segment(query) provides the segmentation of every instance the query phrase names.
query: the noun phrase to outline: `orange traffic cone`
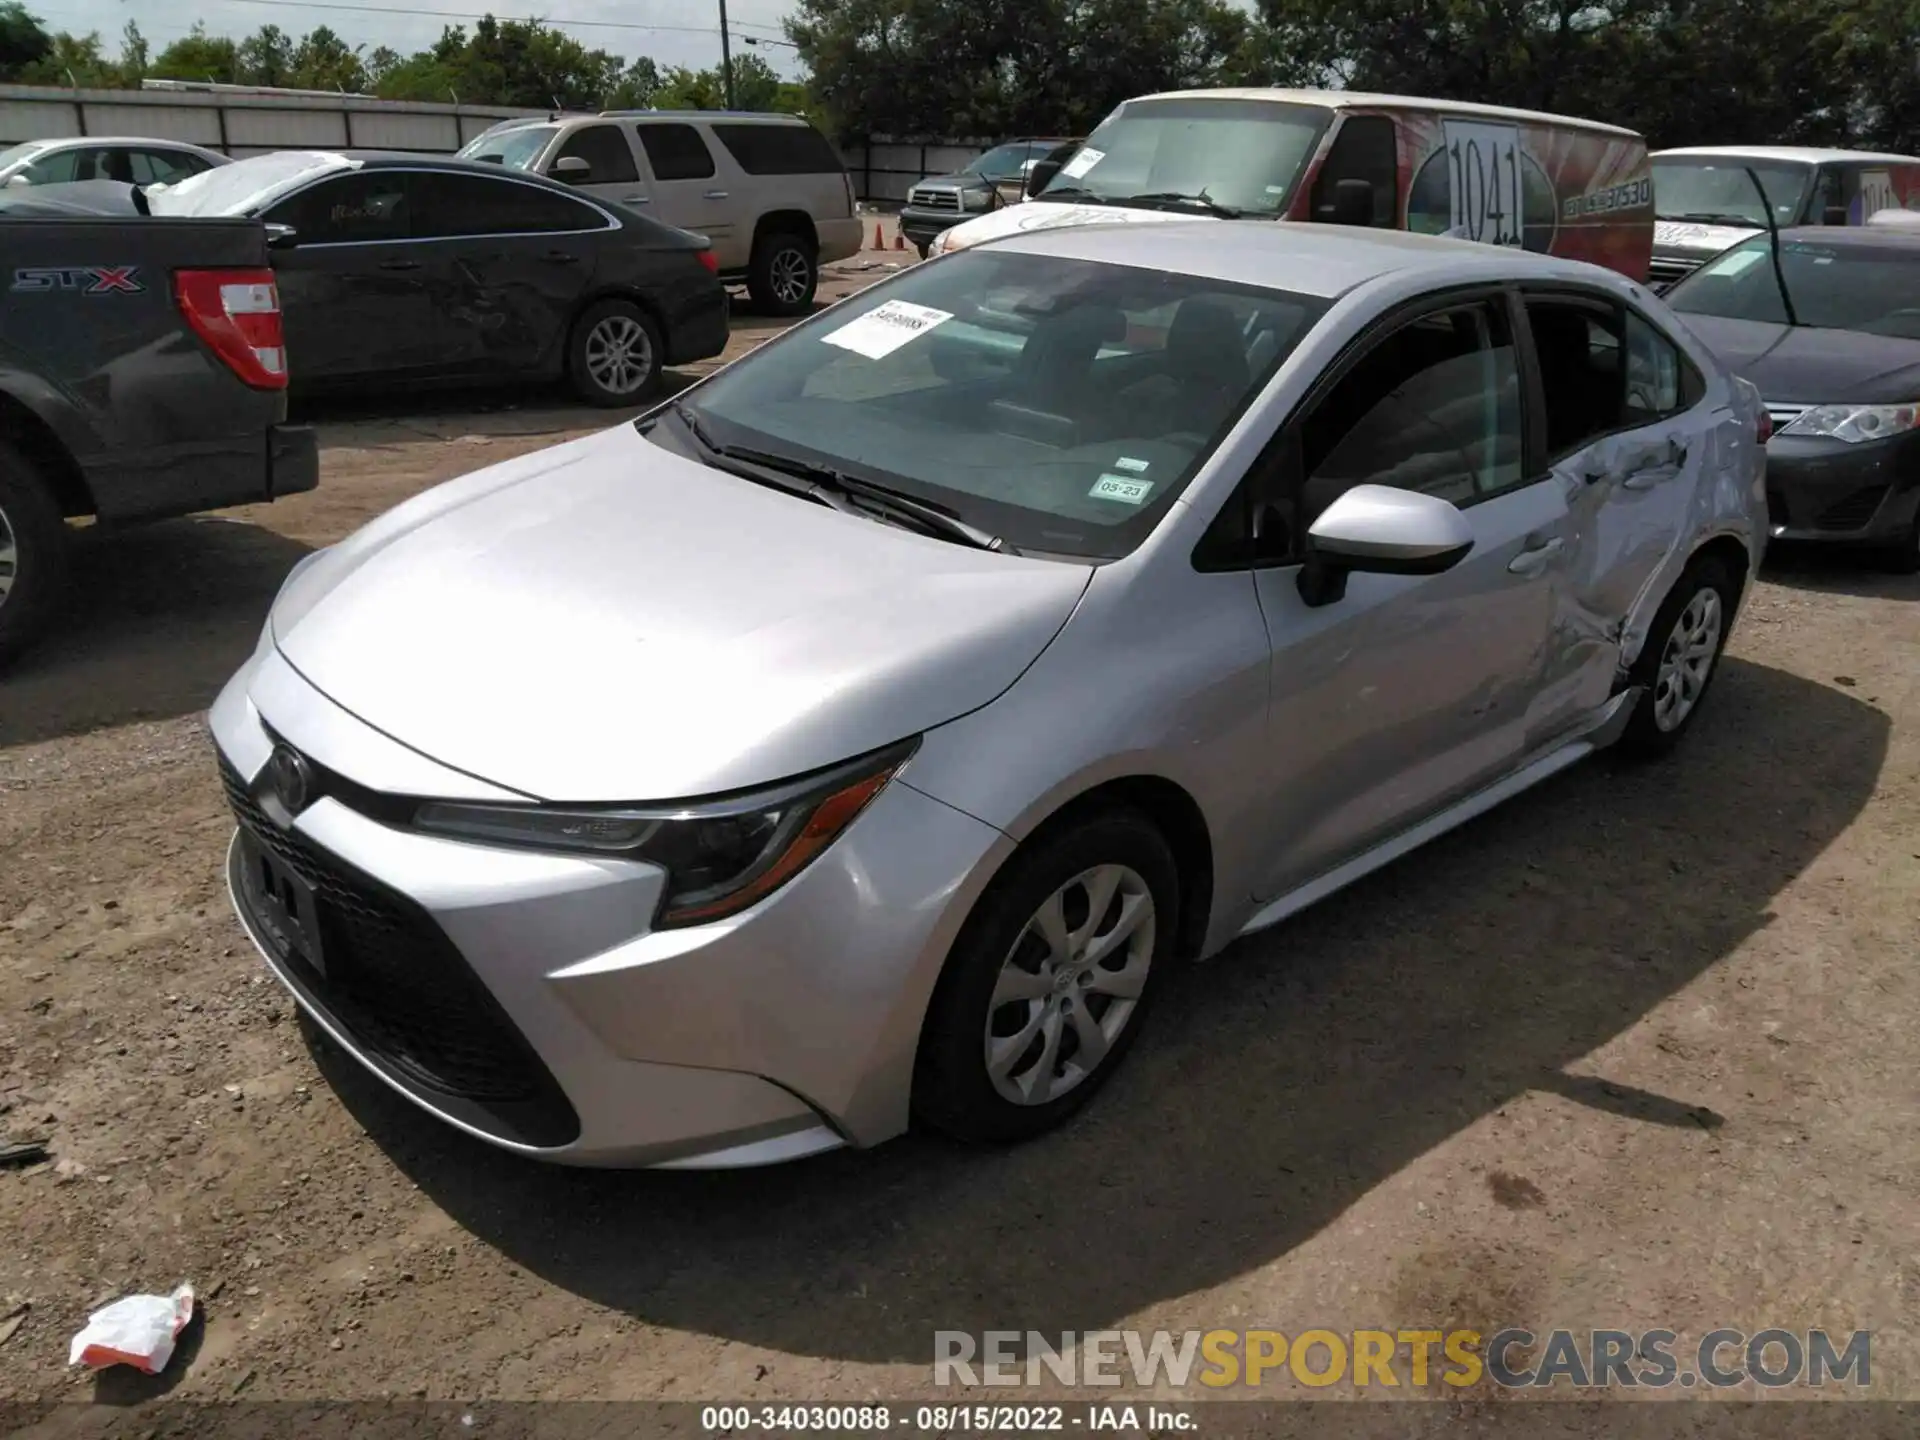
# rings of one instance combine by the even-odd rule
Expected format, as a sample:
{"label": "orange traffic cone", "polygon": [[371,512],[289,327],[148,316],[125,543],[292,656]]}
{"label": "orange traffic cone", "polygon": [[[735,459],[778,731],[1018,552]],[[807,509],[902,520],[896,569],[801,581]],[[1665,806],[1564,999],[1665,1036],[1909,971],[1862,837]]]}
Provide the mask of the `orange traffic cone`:
{"label": "orange traffic cone", "polygon": [[897,233],[894,239],[893,249],[896,251],[903,251],[908,248],[902,236]]}
{"label": "orange traffic cone", "polygon": [[885,250],[885,243],[882,223],[877,221],[876,222],[873,245],[875,249]]}

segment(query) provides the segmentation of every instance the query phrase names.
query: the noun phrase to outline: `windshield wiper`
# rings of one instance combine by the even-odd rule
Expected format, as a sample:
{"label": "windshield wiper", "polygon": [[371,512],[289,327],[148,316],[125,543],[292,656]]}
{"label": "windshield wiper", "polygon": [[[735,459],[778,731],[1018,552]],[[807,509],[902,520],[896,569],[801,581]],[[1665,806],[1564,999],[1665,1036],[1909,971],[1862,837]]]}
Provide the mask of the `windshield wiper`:
{"label": "windshield wiper", "polygon": [[880,512],[905,519],[942,538],[989,551],[1009,551],[1002,538],[963,521],[947,509],[871,481],[852,476],[836,468],[792,457],[714,442],[688,406],[675,404],[672,411],[712,456],[801,481],[803,485],[782,487],[846,513]]}
{"label": "windshield wiper", "polygon": [[1038,199],[1073,199],[1091,201],[1098,203],[1110,203],[1109,198],[1095,193],[1081,186],[1068,185],[1066,186],[1050,186],[1031,198]]}
{"label": "windshield wiper", "polygon": [[1199,206],[1215,217],[1225,219],[1243,218],[1244,211],[1218,203],[1210,198],[1203,189],[1196,193],[1170,191],[1138,193],[1124,197],[1127,202],[1162,203],[1175,203]]}
{"label": "windshield wiper", "polygon": [[1694,223],[1737,227],[1751,229],[1764,229],[1768,225],[1765,218],[1758,219],[1738,214],[1715,212],[1689,212],[1685,213],[1658,216],[1660,220],[1671,222]]}

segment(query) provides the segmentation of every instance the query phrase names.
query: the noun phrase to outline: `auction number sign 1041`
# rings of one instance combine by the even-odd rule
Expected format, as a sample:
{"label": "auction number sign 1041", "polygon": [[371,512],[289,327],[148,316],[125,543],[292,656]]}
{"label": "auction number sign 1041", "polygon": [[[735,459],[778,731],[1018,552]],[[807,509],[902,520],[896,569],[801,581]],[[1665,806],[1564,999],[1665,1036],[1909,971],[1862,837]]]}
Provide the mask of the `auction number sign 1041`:
{"label": "auction number sign 1041", "polygon": [[1523,244],[1524,204],[1520,131],[1517,126],[1446,120],[1442,126],[1451,190],[1450,232],[1478,242],[1516,246]]}

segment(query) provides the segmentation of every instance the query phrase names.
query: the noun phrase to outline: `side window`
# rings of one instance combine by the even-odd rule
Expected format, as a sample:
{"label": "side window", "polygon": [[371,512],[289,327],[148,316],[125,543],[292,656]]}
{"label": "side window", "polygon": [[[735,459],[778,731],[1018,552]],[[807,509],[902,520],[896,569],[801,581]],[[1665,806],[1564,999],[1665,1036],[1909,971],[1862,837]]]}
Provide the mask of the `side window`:
{"label": "side window", "polygon": [[1544,390],[1548,458],[1557,459],[1609,433],[1655,422],[1698,403],[1705,382],[1676,347],[1643,318],[1608,303],[1533,297],[1525,302]]}
{"label": "side window", "polygon": [[1626,382],[1626,424],[1651,423],[1686,408],[1682,374],[1683,359],[1676,348],[1649,323],[1637,315],[1628,313],[1625,326]]}
{"label": "side window", "polygon": [[1397,224],[1397,197],[1398,161],[1394,120],[1383,116],[1348,115],[1343,118],[1330,150],[1315,181],[1311,199],[1311,213],[1314,220],[1330,220],[1334,217],[1338,182],[1345,180],[1364,180],[1372,187],[1374,204],[1372,226],[1391,229]]}
{"label": "side window", "polygon": [[138,184],[171,183],[199,172],[208,167],[199,158],[182,152],[154,150],[135,150],[130,153],[133,181]]}
{"label": "side window", "polygon": [[[70,182],[80,178],[105,178],[103,170],[97,173],[97,152],[65,149],[31,163],[23,173],[32,184],[39,185]],[[84,163],[85,175],[78,174]]]}
{"label": "side window", "polygon": [[409,207],[404,174],[374,170],[323,181],[281,202],[263,217],[270,223],[288,224],[297,232],[301,245],[398,241],[409,237]]}
{"label": "side window", "polygon": [[[1847,224],[1847,197],[1842,173],[1836,167],[1824,166],[1818,173],[1807,210],[1806,223],[1817,225]],[[1782,216],[1782,225],[1789,222]]]}
{"label": "side window", "polygon": [[584,183],[621,183],[638,181],[638,172],[629,143],[617,126],[610,124],[593,124],[578,129],[567,138],[554,156],[554,161],[565,158],[576,158],[586,161],[590,168]]}
{"label": "side window", "polygon": [[816,174],[838,176],[844,172],[840,157],[825,137],[807,123],[717,122],[711,126],[714,134],[748,175],[789,175]]}
{"label": "side window", "polygon": [[605,228],[605,219],[596,211],[570,197],[533,184],[450,172],[419,172],[410,177],[413,205],[412,234],[416,239],[577,231]]}
{"label": "side window", "polygon": [[700,134],[693,126],[679,123],[647,123],[637,128],[655,179],[661,182],[709,178],[715,174],[713,158]]}

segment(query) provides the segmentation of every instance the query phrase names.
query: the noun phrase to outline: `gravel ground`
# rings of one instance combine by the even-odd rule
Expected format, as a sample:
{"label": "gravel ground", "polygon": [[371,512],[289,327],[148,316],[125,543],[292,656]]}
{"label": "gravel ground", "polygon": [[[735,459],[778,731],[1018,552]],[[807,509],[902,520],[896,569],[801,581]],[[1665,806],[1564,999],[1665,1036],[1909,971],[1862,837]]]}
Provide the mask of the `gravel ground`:
{"label": "gravel ground", "polygon": [[[271,594],[296,558],[432,483],[608,423],[556,400],[454,397],[432,407],[328,409],[321,490],[279,504],[82,541],[74,622],[0,685],[0,1132],[48,1141],[48,1162],[0,1171],[0,1315],[22,1314],[0,1343],[0,1400],[191,1398],[862,1398],[929,1393],[934,1329],[1548,1327],[1874,1329],[1873,1393],[1919,1398],[1920,1183],[1920,981],[1913,966],[1920,882],[1920,585],[1838,560],[1788,559],[1758,587],[1707,712],[1679,756],[1647,770],[1588,763],[1287,924],[1177,977],[1124,1074],[1067,1132],[1009,1153],[973,1154],[918,1138],[779,1170],[727,1175],[570,1172],[518,1162],[445,1131],[311,1038],[228,914],[219,868],[228,829],[200,714],[250,647]],[[206,1314],[162,1378],[67,1371],[66,1342],[96,1301],[188,1278]],[[885,272],[847,269],[829,295]],[[771,330],[742,318],[736,350]]]}

